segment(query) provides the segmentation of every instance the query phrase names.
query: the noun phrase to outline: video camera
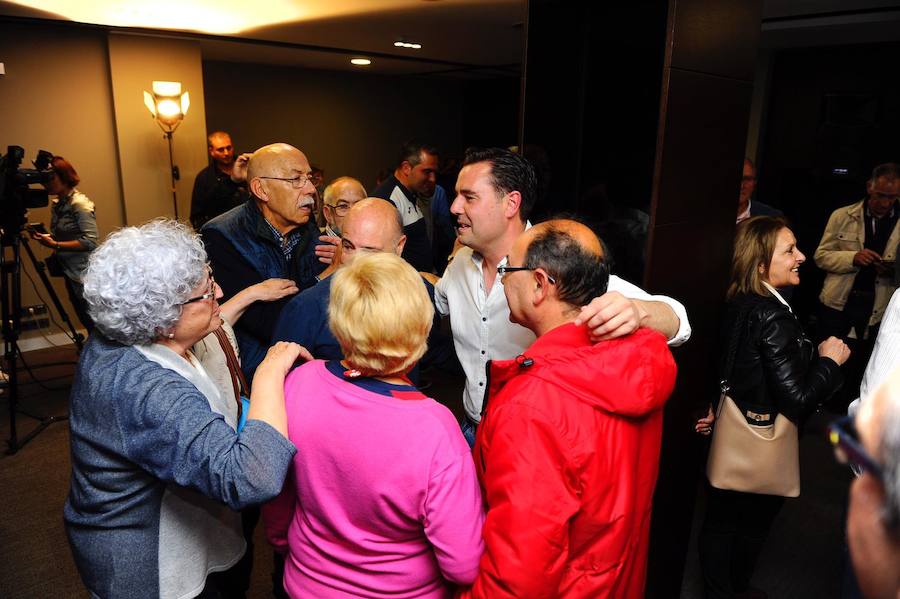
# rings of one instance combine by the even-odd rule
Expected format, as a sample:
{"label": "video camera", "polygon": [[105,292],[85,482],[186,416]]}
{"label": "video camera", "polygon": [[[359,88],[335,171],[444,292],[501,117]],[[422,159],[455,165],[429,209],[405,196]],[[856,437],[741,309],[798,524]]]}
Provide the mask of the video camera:
{"label": "video camera", "polygon": [[3,241],[7,241],[11,236],[18,236],[27,220],[26,213],[29,208],[37,208],[47,206],[49,202],[48,192],[44,189],[33,189],[30,185],[48,183],[54,172],[50,165],[53,157],[53,153],[40,149],[33,163],[34,168],[20,168],[25,152],[21,146],[8,146],[6,155],[0,157],[0,213],[3,219],[0,219]]}

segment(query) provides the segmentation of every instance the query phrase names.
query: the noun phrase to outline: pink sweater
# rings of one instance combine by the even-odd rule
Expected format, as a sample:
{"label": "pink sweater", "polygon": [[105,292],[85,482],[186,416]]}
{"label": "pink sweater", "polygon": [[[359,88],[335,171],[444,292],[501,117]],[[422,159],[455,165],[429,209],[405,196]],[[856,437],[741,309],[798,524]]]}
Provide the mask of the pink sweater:
{"label": "pink sweater", "polygon": [[310,362],[292,371],[285,383],[289,438],[298,448],[282,494],[263,508],[267,536],[278,551],[287,552],[283,585],[291,597],[349,597],[442,598],[452,596],[452,583],[469,584],[475,579],[482,550],[483,503],[471,455],[455,420],[447,408],[411,389],[387,395],[357,386],[330,372],[323,361]]}

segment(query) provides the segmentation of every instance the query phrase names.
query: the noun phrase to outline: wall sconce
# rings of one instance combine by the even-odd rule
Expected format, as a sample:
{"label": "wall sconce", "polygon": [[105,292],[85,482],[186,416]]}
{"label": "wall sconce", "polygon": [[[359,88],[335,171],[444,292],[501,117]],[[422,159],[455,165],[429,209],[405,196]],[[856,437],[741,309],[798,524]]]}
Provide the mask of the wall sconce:
{"label": "wall sconce", "polygon": [[144,103],[157,123],[163,131],[168,144],[171,174],[171,181],[175,219],[178,220],[178,211],[176,189],[176,183],[180,178],[180,173],[178,168],[174,163],[173,145],[172,138],[174,132],[183,120],[190,105],[189,95],[188,91],[182,92],[181,82],[161,81],[152,81],[152,94],[146,91],[143,92]]}

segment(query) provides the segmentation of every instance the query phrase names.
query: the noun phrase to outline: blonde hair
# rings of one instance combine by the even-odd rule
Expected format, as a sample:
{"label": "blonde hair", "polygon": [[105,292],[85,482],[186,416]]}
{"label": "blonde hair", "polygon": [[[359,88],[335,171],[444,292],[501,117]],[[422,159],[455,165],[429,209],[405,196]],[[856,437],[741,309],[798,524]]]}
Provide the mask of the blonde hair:
{"label": "blonde hair", "polygon": [[329,314],[329,326],[339,343],[348,365],[358,370],[365,376],[380,376],[406,374],[425,353],[427,338],[431,329],[434,309],[422,278],[415,269],[395,254],[380,252],[357,256],[351,263],[340,268],[335,275],[330,292]]}
{"label": "blonde hair", "polygon": [[[787,227],[787,221],[780,217],[758,216],[746,220],[737,225],[730,283],[727,293],[727,300],[741,294],[755,294],[765,296],[772,295],[763,283],[773,256],[778,235],[781,230]],[[764,268],[760,274],[760,266]]]}

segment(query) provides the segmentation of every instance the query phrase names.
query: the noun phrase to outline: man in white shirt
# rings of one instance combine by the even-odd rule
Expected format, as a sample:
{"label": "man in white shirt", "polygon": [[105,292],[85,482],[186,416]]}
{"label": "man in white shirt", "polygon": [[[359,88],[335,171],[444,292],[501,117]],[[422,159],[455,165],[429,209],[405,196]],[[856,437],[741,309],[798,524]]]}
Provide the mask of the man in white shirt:
{"label": "man in white shirt", "polygon": [[[456,196],[450,209],[457,220],[457,234],[464,247],[458,251],[435,288],[435,304],[441,314],[449,315],[456,353],[466,375],[463,403],[466,412],[461,426],[470,445],[474,444],[475,428],[480,420],[484,394],[487,387],[486,365],[489,359],[513,359],[536,340],[532,331],[509,321],[509,309],[501,281],[497,276],[497,267],[504,264],[515,240],[530,224],[527,219],[536,197],[536,180],[533,167],[522,156],[505,149],[492,148],[468,151],[456,185]],[[664,296],[651,296],[639,288],[611,274],[607,292],[584,307],[575,324],[589,326],[594,342],[629,334],[643,325],[662,332],[673,346],[685,342],[691,334],[685,308],[679,302]]]}

